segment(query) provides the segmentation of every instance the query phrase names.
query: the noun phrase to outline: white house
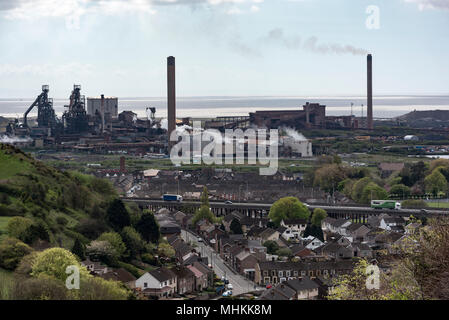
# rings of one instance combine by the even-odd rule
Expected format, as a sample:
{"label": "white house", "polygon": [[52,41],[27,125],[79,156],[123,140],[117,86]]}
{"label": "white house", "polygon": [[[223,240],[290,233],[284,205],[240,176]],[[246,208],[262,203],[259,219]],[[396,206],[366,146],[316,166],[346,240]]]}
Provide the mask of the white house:
{"label": "white house", "polygon": [[318,238],[311,236],[307,236],[309,237],[303,238],[303,243],[305,244],[305,248],[309,249],[310,250],[314,250],[319,247],[320,247],[325,244],[320,240]]}
{"label": "white house", "polygon": [[166,268],[163,267],[147,272],[136,280],[136,288],[138,288],[142,291],[144,295],[151,296],[159,297],[159,298],[172,296],[176,292],[177,282],[176,275],[170,270]]}

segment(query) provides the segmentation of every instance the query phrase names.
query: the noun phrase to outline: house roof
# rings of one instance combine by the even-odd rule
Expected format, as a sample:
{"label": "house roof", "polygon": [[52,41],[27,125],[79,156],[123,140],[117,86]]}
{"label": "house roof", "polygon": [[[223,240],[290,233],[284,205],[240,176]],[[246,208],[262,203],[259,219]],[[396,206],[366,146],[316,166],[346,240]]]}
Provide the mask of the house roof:
{"label": "house roof", "polygon": [[290,300],[285,295],[278,291],[273,288],[267,289],[269,290],[264,291],[260,298],[262,300]]}
{"label": "house roof", "polygon": [[183,278],[194,277],[195,275],[190,269],[184,266],[176,266],[170,269],[178,278]]}
{"label": "house roof", "polygon": [[396,217],[388,216],[390,217],[385,217],[382,219],[386,222],[384,223],[391,224],[395,223],[398,224],[404,224],[405,222],[405,220],[401,217]]}
{"label": "house roof", "polygon": [[109,272],[105,274],[100,275],[103,279],[108,280],[112,280],[119,281],[125,283],[131,282],[136,280],[137,279],[133,275],[123,268],[119,268]]}
{"label": "house roof", "polygon": [[204,274],[199,270],[195,267],[191,265],[187,266],[188,269],[194,273],[195,277],[197,277],[198,278],[203,276]]}
{"label": "house roof", "polygon": [[269,237],[276,233],[277,231],[271,228],[266,228],[266,229],[262,231],[259,235],[260,237],[265,238]]}
{"label": "house roof", "polygon": [[277,231],[281,234],[283,234],[287,229],[288,228],[284,227],[281,226],[277,228],[276,231]]}
{"label": "house roof", "polygon": [[351,232],[353,232],[364,226],[362,223],[352,223],[345,229]]}
{"label": "house roof", "polygon": [[307,221],[304,219],[296,218],[294,219],[288,219],[284,220],[284,224],[287,225],[303,225],[307,224]]}
{"label": "house roof", "polygon": [[295,290],[294,290],[284,282],[279,284],[275,287],[276,292],[277,291],[288,298],[288,299],[292,299],[294,298],[296,294]]}
{"label": "house roof", "polygon": [[297,292],[299,292],[307,290],[313,290],[318,288],[319,286],[316,282],[312,281],[309,277],[305,276],[303,277],[290,280],[287,281],[286,284]]}
{"label": "house roof", "polygon": [[351,260],[344,260],[342,261],[301,261],[297,262],[285,261],[287,262],[279,261],[262,261],[258,263],[260,270],[311,270],[324,269],[347,270],[352,270],[355,262]]}
{"label": "house roof", "polygon": [[160,282],[162,282],[175,278],[176,276],[172,271],[164,267],[159,267],[161,268],[158,268],[147,272],[150,274],[156,279]]}
{"label": "house roof", "polygon": [[193,263],[193,266],[203,273],[205,274],[209,273],[213,273],[213,270],[206,265],[205,263],[198,261],[197,261]]}
{"label": "house roof", "polygon": [[393,243],[403,237],[403,235],[399,233],[395,232],[385,232],[376,236],[375,241],[375,242],[382,243]]}

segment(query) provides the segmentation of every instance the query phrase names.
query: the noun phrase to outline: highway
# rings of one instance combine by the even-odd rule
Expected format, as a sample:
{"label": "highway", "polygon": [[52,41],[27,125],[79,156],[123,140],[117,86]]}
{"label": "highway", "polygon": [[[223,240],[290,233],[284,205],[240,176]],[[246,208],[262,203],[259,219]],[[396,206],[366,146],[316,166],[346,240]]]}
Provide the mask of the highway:
{"label": "highway", "polygon": [[232,291],[234,296],[249,292],[256,290],[262,290],[265,288],[257,286],[255,288],[255,283],[245,278],[241,275],[235,272],[228,267],[224,262],[217,252],[215,252],[212,248],[208,246],[203,242],[198,242],[197,236],[185,230],[182,229],[181,236],[184,241],[189,242],[196,244],[196,249],[200,252],[202,256],[207,256],[213,269],[217,276],[221,278],[223,275],[231,283],[233,287]]}
{"label": "highway", "polygon": [[[318,205],[309,205],[309,209],[313,210],[316,208],[321,208],[325,210],[329,213],[343,213],[374,214],[385,213],[404,216],[415,215],[421,216],[426,215],[430,216],[433,215],[449,215],[449,211],[447,210],[425,209],[425,212],[420,209],[403,209],[399,210],[383,209],[376,209],[369,207],[346,206],[338,205],[334,206],[328,205]],[[273,204],[255,203],[240,203],[226,204],[222,201],[210,201],[210,207],[213,209],[233,209],[237,210],[241,209],[256,210],[264,210],[268,213],[272,205]],[[160,199],[138,198],[121,198],[125,201],[129,201],[146,204],[157,205],[162,207],[167,206],[188,206],[199,207],[201,203],[200,201],[192,201],[174,202],[164,201]]]}

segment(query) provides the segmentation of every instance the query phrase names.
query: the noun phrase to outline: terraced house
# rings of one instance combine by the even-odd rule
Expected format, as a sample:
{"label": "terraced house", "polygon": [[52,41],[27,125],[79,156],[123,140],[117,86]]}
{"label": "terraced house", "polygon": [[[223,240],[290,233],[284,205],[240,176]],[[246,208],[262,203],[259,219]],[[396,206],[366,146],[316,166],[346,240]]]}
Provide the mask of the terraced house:
{"label": "terraced house", "polygon": [[293,262],[271,261],[259,262],[255,268],[255,276],[254,280],[258,285],[275,284],[294,279],[307,276],[312,279],[318,276],[331,276],[341,274],[346,274],[351,272],[355,264],[355,261],[352,260],[348,261],[329,261]]}

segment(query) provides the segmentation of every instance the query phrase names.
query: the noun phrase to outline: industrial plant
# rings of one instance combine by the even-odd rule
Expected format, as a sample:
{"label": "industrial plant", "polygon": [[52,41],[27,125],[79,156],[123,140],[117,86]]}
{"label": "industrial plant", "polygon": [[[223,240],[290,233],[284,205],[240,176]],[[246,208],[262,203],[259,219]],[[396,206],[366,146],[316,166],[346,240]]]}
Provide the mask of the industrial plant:
{"label": "industrial plant", "polygon": [[[118,97],[105,97],[104,93],[99,96],[86,98],[82,93],[80,85],[74,85],[69,98],[69,104],[64,106],[62,117],[58,118],[53,107],[53,99],[49,97],[49,85],[42,85],[42,91],[24,113],[22,120],[16,119],[7,124],[6,135],[28,138],[32,146],[40,148],[49,148],[58,150],[87,151],[102,153],[124,150],[128,152],[144,154],[168,154],[174,142],[170,140],[170,133],[174,131],[178,125],[184,125],[187,131],[192,124],[192,118],[176,119],[176,80],[175,57],[171,56],[167,58],[167,125],[162,127],[162,118],[156,118],[156,108],[148,106],[146,119],[139,119],[134,111],[126,110],[119,113]],[[352,113],[348,116],[326,116],[326,106],[319,103],[306,103],[301,110],[272,110],[256,111],[246,116],[219,117],[203,121],[203,129],[216,129],[222,132],[227,129],[245,128],[255,128],[278,129],[286,128],[299,131],[306,131],[312,129],[373,129],[372,66],[372,54],[367,56],[367,118],[357,118]],[[281,151],[290,156],[301,157],[313,156],[311,143],[304,138],[299,139],[285,135],[280,138]],[[29,113],[37,108],[36,126],[30,125]]]}

